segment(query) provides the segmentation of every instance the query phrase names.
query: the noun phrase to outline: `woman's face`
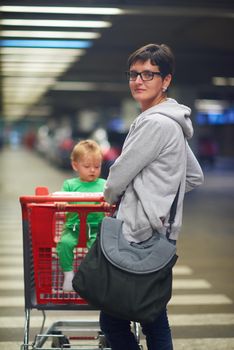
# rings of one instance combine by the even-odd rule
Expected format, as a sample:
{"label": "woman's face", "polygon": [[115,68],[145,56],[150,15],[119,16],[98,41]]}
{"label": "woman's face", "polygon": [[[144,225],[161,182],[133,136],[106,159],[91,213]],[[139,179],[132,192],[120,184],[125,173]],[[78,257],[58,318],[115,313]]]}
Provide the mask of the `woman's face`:
{"label": "woman's face", "polygon": [[[166,97],[162,90],[165,86],[167,88],[169,85],[171,80],[171,76],[170,74],[163,78],[159,75],[154,75],[152,80],[147,81],[143,81],[139,75],[137,77],[135,81],[129,81],[129,86],[133,97],[141,106],[142,111],[143,111],[161,102]],[[159,72],[159,67],[151,64],[150,59],[144,62],[139,60],[132,64],[129,71],[134,71],[140,73],[146,71],[155,72]]]}

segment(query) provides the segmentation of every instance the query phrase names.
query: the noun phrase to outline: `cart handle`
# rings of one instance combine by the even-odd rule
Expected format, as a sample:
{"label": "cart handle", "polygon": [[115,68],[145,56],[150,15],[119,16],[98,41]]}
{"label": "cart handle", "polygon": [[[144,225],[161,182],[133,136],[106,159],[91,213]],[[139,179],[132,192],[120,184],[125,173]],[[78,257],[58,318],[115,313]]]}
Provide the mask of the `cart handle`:
{"label": "cart handle", "polygon": [[109,212],[111,212],[115,210],[115,205],[107,207],[103,206],[103,204],[98,204],[90,203],[92,204],[86,203],[78,203],[76,204],[66,203],[63,208],[58,208],[55,201],[55,203],[41,203],[29,202],[31,203],[26,203],[26,204],[28,208],[33,207],[38,207],[43,208],[41,207],[48,208],[56,208],[56,211],[62,211],[60,212],[69,211],[74,211],[74,209],[86,209],[90,211],[92,211],[96,209],[98,209],[98,211]]}
{"label": "cart handle", "polygon": [[19,199],[21,204],[34,203],[44,203],[65,202],[83,202],[81,203],[88,202],[105,202],[103,194],[99,193],[90,193],[86,194],[78,193],[58,192],[47,194],[46,195],[44,191],[44,194],[39,194],[27,196],[21,196]]}

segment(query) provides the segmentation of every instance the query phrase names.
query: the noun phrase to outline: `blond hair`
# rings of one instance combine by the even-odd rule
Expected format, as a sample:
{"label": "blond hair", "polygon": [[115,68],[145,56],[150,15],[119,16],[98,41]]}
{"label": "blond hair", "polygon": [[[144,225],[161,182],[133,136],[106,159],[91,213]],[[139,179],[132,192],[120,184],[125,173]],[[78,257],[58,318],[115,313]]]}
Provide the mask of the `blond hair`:
{"label": "blond hair", "polygon": [[89,140],[83,140],[76,144],[73,149],[71,153],[71,161],[76,161],[88,154],[92,153],[94,155],[100,156],[102,160],[102,158],[103,156],[101,148],[94,140],[87,139]]}

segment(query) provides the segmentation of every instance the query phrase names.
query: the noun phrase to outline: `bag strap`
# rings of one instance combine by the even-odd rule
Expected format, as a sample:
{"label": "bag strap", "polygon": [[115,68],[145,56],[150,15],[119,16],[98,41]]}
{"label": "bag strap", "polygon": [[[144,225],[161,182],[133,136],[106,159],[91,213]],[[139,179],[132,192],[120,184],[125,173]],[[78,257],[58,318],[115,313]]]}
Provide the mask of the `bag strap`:
{"label": "bag strap", "polygon": [[[179,197],[180,185],[179,186],[176,195],[173,202],[171,206],[169,220],[168,219],[169,227],[167,228],[166,235],[167,239],[169,239],[171,233],[172,227],[172,225],[174,222],[177,209],[178,197]],[[112,218],[116,218],[117,216],[117,212],[120,201],[119,201],[114,212],[113,212],[111,216]]]}
{"label": "bag strap", "polygon": [[174,222],[177,209],[178,197],[179,197],[180,185],[179,186],[179,187],[177,191],[176,195],[173,202],[171,206],[169,220],[168,219],[169,227],[167,228],[166,235],[167,239],[169,239],[171,233],[172,227],[172,225]]}

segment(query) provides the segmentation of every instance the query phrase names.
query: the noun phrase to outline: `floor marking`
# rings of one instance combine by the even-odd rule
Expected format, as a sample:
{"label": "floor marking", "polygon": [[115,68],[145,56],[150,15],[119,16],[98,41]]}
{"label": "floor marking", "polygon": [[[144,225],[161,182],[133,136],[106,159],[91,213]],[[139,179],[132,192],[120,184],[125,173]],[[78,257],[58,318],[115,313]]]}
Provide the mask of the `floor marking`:
{"label": "floor marking", "polygon": [[[186,280],[174,279],[173,284],[173,289],[175,290],[188,289],[208,289],[211,287],[209,283],[207,281],[203,280]],[[0,290],[17,290],[22,289],[23,291],[24,285],[22,279],[20,280],[15,280],[1,279],[0,282]],[[15,273],[15,274],[17,278],[17,273]]]}
{"label": "floor marking", "polygon": [[211,288],[211,284],[207,281],[203,279],[174,279],[173,282],[173,289],[207,289]]}
{"label": "floor marking", "polygon": [[2,280],[1,278],[0,283],[0,290],[24,290],[24,283],[22,279],[20,280]]}
{"label": "floor marking", "polygon": [[13,256],[13,257],[9,254],[10,255],[0,256],[0,266],[1,264],[3,265],[7,265],[9,266],[22,264],[23,260],[23,257],[21,253],[21,256]]}
{"label": "floor marking", "polygon": [[234,338],[203,338],[199,339],[195,338],[196,339],[174,339],[173,344],[174,342],[174,350],[226,350],[234,350]]}
{"label": "floor marking", "polygon": [[174,295],[168,305],[216,305],[221,304],[219,305],[228,304],[232,304],[233,302],[232,300],[225,295],[219,294],[194,294],[188,295],[190,294],[187,294],[183,295]]}
{"label": "floor marking", "polygon": [[3,254],[7,254],[11,256],[12,256],[13,253],[15,258],[15,255],[23,256],[23,247],[11,246],[13,247],[0,247],[0,252],[1,256]]}
{"label": "floor marking", "polygon": [[24,306],[24,298],[23,296],[17,297],[18,296],[12,297],[7,297],[1,296],[0,299],[0,307],[20,307]]}
{"label": "floor marking", "polygon": [[182,314],[174,315],[169,313],[169,317],[170,325],[173,326],[187,326],[216,325],[234,325],[234,314],[225,313],[225,314],[221,313],[213,314]]}
{"label": "floor marking", "polygon": [[[198,305],[222,305],[231,304],[234,302],[226,296],[221,294],[216,294],[200,295],[202,294],[195,295],[191,295],[186,294],[186,295],[174,295],[169,303],[169,305],[187,305],[191,306]],[[6,306],[10,307],[17,306],[24,306],[24,300],[23,296],[21,297],[11,297],[3,296],[1,297],[0,298],[0,307]]]}
{"label": "floor marking", "polygon": [[1,247],[8,247],[9,249],[9,253],[10,251],[13,246],[18,247],[16,246],[22,247],[22,240],[8,240],[2,239],[1,242]]}
{"label": "floor marking", "polygon": [[[199,339],[195,338],[196,339],[175,339],[173,340],[174,346],[174,350],[234,350],[234,338],[203,338]],[[12,341],[8,342],[0,342],[0,346],[1,350],[14,350],[19,349],[23,342],[23,334],[22,336],[22,340],[21,342],[17,341],[13,342]],[[140,344],[144,345],[144,350],[146,349],[145,343],[144,339],[142,339]],[[85,343],[88,344],[88,341]],[[82,341],[83,343],[84,345],[84,341]]]}
{"label": "floor marking", "polygon": [[0,272],[0,278],[3,277],[8,277],[8,276],[20,278],[23,276],[23,266],[21,267],[4,267],[4,270],[1,269]]}
{"label": "floor marking", "polygon": [[173,269],[173,275],[191,275],[193,272],[191,268],[187,266],[181,265],[177,265],[179,266],[175,266]]}
{"label": "floor marking", "polygon": [[20,349],[21,346],[23,342],[23,335],[22,337],[22,341],[20,342],[0,342],[0,349],[3,350],[13,350]]}
{"label": "floor marking", "polygon": [[16,229],[18,230],[19,228],[22,229],[22,223],[20,222],[8,222],[10,221],[3,222],[0,218],[1,227],[1,231],[7,229],[11,230]]}
{"label": "floor marking", "polygon": [[[185,314],[181,315],[169,315],[169,320],[172,327],[197,326],[201,326],[205,325],[214,326],[234,325],[234,314],[197,314],[189,315]],[[16,328],[24,326],[24,320],[25,320],[23,316],[7,317],[9,316],[2,316],[0,319],[0,328]],[[83,316],[83,317],[79,315],[79,318],[77,315],[71,316],[64,316],[61,320],[79,321],[83,322],[86,321],[98,321],[99,318],[98,313],[95,315]],[[31,315],[30,320],[30,327],[40,327],[42,323],[42,314],[37,315],[39,316]],[[50,324],[59,321],[60,319],[58,316],[46,316],[46,326],[50,326]]]}
{"label": "floor marking", "polygon": [[[49,327],[50,325],[59,321],[70,321],[84,324],[84,322],[93,321],[95,326],[95,323],[99,323],[99,314],[95,314],[97,315],[93,315],[82,317],[76,315],[67,317],[49,316],[46,317],[45,327]],[[23,328],[25,319],[22,317],[16,316],[18,317],[0,317],[0,328]],[[38,327],[41,327],[43,319],[42,316],[35,316],[31,315],[30,320],[30,327],[34,328]]]}

